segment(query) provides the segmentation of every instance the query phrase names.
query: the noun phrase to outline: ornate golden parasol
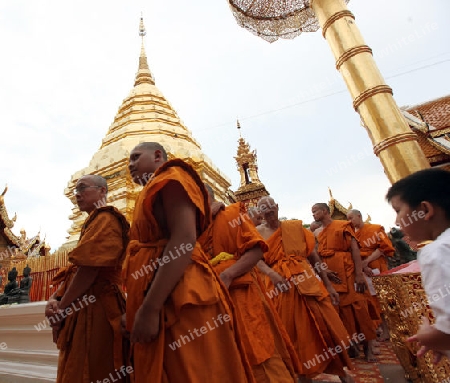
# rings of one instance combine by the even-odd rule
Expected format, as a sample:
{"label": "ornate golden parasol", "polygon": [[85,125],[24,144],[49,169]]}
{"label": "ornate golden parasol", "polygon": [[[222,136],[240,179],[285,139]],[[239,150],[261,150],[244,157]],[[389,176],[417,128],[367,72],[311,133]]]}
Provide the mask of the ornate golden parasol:
{"label": "ornate golden parasol", "polygon": [[271,0],[262,0],[258,1],[252,0],[229,0],[229,4],[238,23],[242,27],[247,29],[256,35],[271,43],[275,41],[279,38],[292,39],[304,32],[316,32],[319,28],[319,22],[310,6],[310,0],[277,1]]}
{"label": "ornate golden parasol", "polygon": [[372,50],[365,43],[355,23],[355,17],[346,7],[347,0],[228,0],[231,9],[239,25],[267,41],[273,42],[280,38],[293,38],[304,32],[314,32],[321,28],[323,35],[329,44],[336,60],[336,69],[340,71],[353,99],[353,107],[359,114],[373,144],[374,153],[378,156],[390,181],[394,182],[416,171],[429,167],[429,164],[417,141],[417,137],[411,130],[392,97],[393,91],[384,81],[372,56]]}

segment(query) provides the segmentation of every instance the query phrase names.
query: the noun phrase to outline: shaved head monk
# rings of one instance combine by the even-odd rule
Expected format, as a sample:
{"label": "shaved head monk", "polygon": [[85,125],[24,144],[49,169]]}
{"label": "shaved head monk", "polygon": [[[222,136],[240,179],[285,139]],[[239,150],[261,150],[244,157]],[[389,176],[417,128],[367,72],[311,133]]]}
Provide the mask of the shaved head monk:
{"label": "shaved head monk", "polygon": [[[210,257],[210,261],[223,282],[228,287],[235,309],[235,316],[238,327],[242,335],[243,346],[253,371],[254,376],[257,382],[293,383],[296,379],[296,372],[298,368],[298,360],[289,338],[273,305],[265,294],[265,289],[254,268],[268,247],[248,217],[243,203],[235,203],[213,213],[213,222],[204,233],[200,236],[199,240],[204,250]],[[211,188],[207,186],[210,196],[210,203],[214,205],[214,195]]]}
{"label": "shaved head monk", "polygon": [[121,318],[125,311],[125,299],[121,289],[122,283],[121,272],[128,240],[129,225],[123,215],[114,207],[106,206],[107,184],[105,179],[97,175],[86,175],[79,179],[74,189],[76,200],[80,210],[89,214],[82,228],[78,244],[69,254],[69,260],[73,265],[61,270],[53,280],[53,285],[60,285],[59,289],[50,299],[46,307],[46,315],[53,328],[54,339],[60,351],[58,363],[57,383],[85,383],[101,381],[112,376],[119,382],[125,382],[133,369],[127,362],[128,355],[123,353],[123,349],[128,348],[123,342],[121,331]]}
{"label": "shaved head monk", "polygon": [[[318,245],[318,252],[322,259],[328,266],[329,270],[337,277],[333,284],[340,297],[340,303],[338,307],[339,314],[349,333],[364,334],[364,348],[367,361],[376,362],[372,348],[376,335],[375,327],[369,314],[367,298],[365,294],[366,284],[363,273],[359,245],[355,233],[348,221],[332,220],[327,203],[318,203],[312,206],[312,213],[314,220],[322,222],[322,231],[317,235]],[[354,348],[355,356],[358,352],[358,348]]]}
{"label": "shaved head monk", "polygon": [[[379,274],[380,273],[388,270],[387,257],[393,257],[395,250],[382,225],[364,223],[360,210],[352,209],[347,214],[347,218],[354,230],[358,241],[360,245],[360,250],[363,270],[369,278],[373,276],[373,270],[377,269]],[[376,295],[370,295],[370,299],[373,306],[376,311],[377,315],[381,317],[381,309],[379,301]],[[385,340],[389,338],[389,332],[386,323],[382,321],[380,331],[381,333],[380,340]]]}
{"label": "shaved head monk", "polygon": [[[359,334],[348,334],[332,304],[338,304],[339,297],[331,284],[315,250],[315,239],[313,234],[308,230],[304,228],[301,220],[292,220],[280,221],[278,217],[278,206],[271,197],[263,197],[258,202],[258,208],[264,216],[265,223],[259,226],[258,230],[269,246],[269,250],[264,255],[264,262],[259,263],[260,270],[266,275],[266,285],[269,295],[272,299],[293,343],[301,364],[301,369],[300,373],[302,382],[310,382],[312,378],[321,373],[338,375],[342,382],[354,382],[344,369],[353,367],[346,351],[355,340],[351,339]],[[319,281],[314,272],[315,267],[323,282]]]}
{"label": "shaved head monk", "polygon": [[136,382],[176,383],[181,382],[254,382],[251,369],[242,347],[234,320],[232,303],[227,290],[219,279],[197,239],[207,228],[212,220],[207,192],[199,176],[191,166],[179,159],[167,160],[167,153],[160,144],[152,142],[138,144],[130,153],[129,170],[134,183],[145,184],[136,201],[124,271],[127,294],[126,328],[130,333]]}

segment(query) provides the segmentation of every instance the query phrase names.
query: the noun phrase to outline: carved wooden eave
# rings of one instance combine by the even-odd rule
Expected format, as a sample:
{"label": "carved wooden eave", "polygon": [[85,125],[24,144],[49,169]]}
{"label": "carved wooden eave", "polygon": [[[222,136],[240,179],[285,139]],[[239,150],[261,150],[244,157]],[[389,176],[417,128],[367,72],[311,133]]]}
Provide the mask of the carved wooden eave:
{"label": "carved wooden eave", "polygon": [[11,251],[15,251],[12,249],[19,249],[22,254],[26,257],[28,253],[31,249],[37,245],[43,246],[46,242],[41,242],[38,234],[30,239],[26,239],[26,243],[22,243],[21,237],[14,234],[11,229],[13,228],[17,218],[17,214],[16,213],[12,219],[10,219],[5,204],[4,197],[8,189],[6,185],[4,190],[0,196],[0,234],[5,240],[8,247],[9,245]]}
{"label": "carved wooden eave", "polygon": [[[330,214],[332,218],[332,219],[341,220],[347,220],[347,215],[349,211],[353,209],[352,203],[350,201],[348,208],[346,208],[338,201],[333,197],[332,192],[330,188],[328,188],[330,197],[330,199],[328,203],[330,210]],[[363,222],[367,223],[370,223],[371,219],[371,217],[368,213],[366,220]]]}
{"label": "carved wooden eave", "polygon": [[13,218],[11,219],[10,220],[4,201],[4,197],[8,189],[7,185],[6,184],[4,190],[0,196],[0,219],[2,224],[7,228],[12,228],[17,218],[17,217],[16,213]]}

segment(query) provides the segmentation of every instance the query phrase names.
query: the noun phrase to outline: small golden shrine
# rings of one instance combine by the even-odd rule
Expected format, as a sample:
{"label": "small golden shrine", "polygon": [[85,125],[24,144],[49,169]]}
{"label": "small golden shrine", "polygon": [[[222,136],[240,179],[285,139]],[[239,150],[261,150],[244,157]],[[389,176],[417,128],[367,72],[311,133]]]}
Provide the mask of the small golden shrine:
{"label": "small golden shrine", "polygon": [[[100,175],[107,179],[109,191],[107,203],[118,208],[130,221],[137,195],[141,188],[133,183],[128,171],[129,152],[138,144],[147,141],[159,142],[166,149],[169,159],[180,158],[192,165],[204,182],[208,183],[213,189],[218,200],[228,203],[233,201],[233,196],[230,190],[231,183],[227,176],[220,171],[206,155],[202,152],[201,147],[181,120],[174,109],[155,85],[155,80],[149,68],[144,47],[144,37],[146,33],[143,22],[141,17],[139,28],[139,34],[142,39],[138,70],[132,90],[122,103],[99,149],[93,156],[88,166],[72,175],[65,192],[66,196],[74,202],[72,194],[78,179],[87,174],[95,174]],[[74,203],[70,218],[73,222],[69,232],[68,240],[61,249],[67,250],[73,247],[78,239],[82,225],[86,217]]]}
{"label": "small golden shrine", "polygon": [[244,203],[248,207],[256,206],[259,199],[269,194],[264,185],[259,179],[256,150],[251,151],[250,146],[242,137],[240,131],[241,128],[238,120],[237,125],[240,135],[238,145],[237,156],[235,158],[238,170],[240,174],[240,185],[235,194],[237,200]]}
{"label": "small golden shrine", "polygon": [[441,167],[450,172],[450,95],[414,106],[407,106],[402,108],[402,113],[407,121],[411,129],[417,136],[418,142],[431,167]]}

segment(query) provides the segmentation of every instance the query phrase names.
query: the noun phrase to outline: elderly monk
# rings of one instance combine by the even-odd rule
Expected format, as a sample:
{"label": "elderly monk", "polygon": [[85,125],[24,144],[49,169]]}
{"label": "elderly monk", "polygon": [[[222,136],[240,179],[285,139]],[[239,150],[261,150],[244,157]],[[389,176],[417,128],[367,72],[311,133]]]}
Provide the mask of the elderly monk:
{"label": "elderly monk", "polygon": [[200,178],[191,166],[179,159],[168,161],[166,151],[159,143],[147,142],[136,146],[130,153],[129,170],[134,183],[145,184],[137,199],[130,234],[130,242],[124,267],[125,280],[128,297],[127,301],[126,324],[131,339],[136,383],[150,381],[158,383],[201,382],[254,382],[250,366],[242,348],[233,316],[233,308],[229,294],[210,264],[197,239],[210,224],[211,215],[207,192]]}
{"label": "elderly monk", "polygon": [[[368,278],[370,278],[374,275],[372,270],[377,269],[379,273],[387,271],[388,267],[386,257],[393,257],[395,250],[383,227],[376,224],[364,223],[360,210],[352,209],[347,214],[347,218],[354,230],[358,241],[360,245],[360,251],[362,262],[362,267]],[[381,309],[379,301],[376,295],[370,295],[370,300],[378,316],[381,317]],[[383,319],[380,328],[381,335],[379,340],[385,340],[389,338],[389,334],[388,327]]]}
{"label": "elderly monk", "polygon": [[121,318],[125,310],[125,299],[120,286],[122,285],[121,271],[128,240],[129,225],[123,215],[116,209],[110,206],[105,206],[107,193],[107,184],[105,179],[97,175],[87,175],[80,178],[76,184],[74,192],[79,209],[89,214],[82,227],[78,244],[69,254],[69,260],[73,265],[60,271],[52,283],[60,286],[56,293],[51,297],[46,307],[46,315],[54,331],[54,338],[60,351],[58,364],[57,383],[88,383],[102,381],[112,376],[119,382],[127,382],[133,369],[127,362],[127,352],[122,351],[127,347],[121,335]]}
{"label": "elderly monk", "polygon": [[209,193],[213,215],[213,222],[204,233],[200,236],[199,240],[205,252],[211,257],[211,261],[223,282],[228,288],[236,310],[235,318],[242,335],[243,346],[252,368],[255,379],[259,383],[292,383],[296,381],[296,372],[299,363],[288,336],[274,307],[265,293],[265,289],[258,275],[253,269],[263,256],[263,251],[267,251],[268,247],[249,219],[238,219],[247,215],[244,204],[236,203],[218,210],[214,209],[214,193],[209,185],[205,185]]}
{"label": "elderly monk", "polygon": [[[315,376],[321,373],[338,375],[342,382],[354,382],[343,367],[353,367],[346,351],[354,341],[349,338],[355,334],[348,334],[332,304],[338,304],[339,297],[331,284],[315,250],[315,237],[309,230],[303,228],[302,221],[297,220],[279,221],[278,216],[278,206],[271,197],[263,197],[258,202],[258,209],[264,214],[265,224],[259,226],[258,230],[269,246],[268,252],[264,254],[264,261],[257,264],[266,276],[268,295],[272,298],[296,350],[301,363],[301,380],[308,383]],[[323,282],[318,279],[314,272],[315,267]]]}
{"label": "elderly monk", "polygon": [[[340,283],[333,282],[333,286],[339,294],[340,302],[338,309],[342,321],[351,335],[355,332],[364,336],[364,348],[367,361],[376,362],[373,352],[373,341],[376,337],[375,327],[369,314],[367,298],[365,294],[366,284],[363,273],[359,245],[349,221],[332,220],[327,203],[317,203],[311,208],[314,220],[322,222],[322,231],[317,235],[318,245],[318,252],[322,259],[328,266],[331,272],[335,273]],[[354,347],[355,357],[359,350]]]}

